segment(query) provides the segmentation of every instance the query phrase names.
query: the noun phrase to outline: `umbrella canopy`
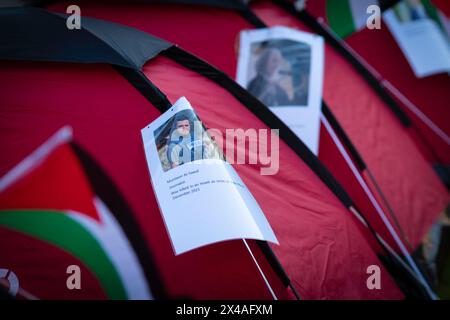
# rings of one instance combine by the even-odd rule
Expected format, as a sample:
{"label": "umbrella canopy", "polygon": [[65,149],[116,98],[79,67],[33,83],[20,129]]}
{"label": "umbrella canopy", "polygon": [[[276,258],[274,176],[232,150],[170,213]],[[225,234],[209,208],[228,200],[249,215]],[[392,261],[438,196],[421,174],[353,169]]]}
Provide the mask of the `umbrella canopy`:
{"label": "umbrella canopy", "polygon": [[[170,49],[166,56],[160,55],[146,63],[141,71],[146,77],[146,82],[128,82],[121,75],[129,75],[126,71],[114,69],[104,63],[84,65],[68,63],[2,62],[0,77],[2,94],[4,98],[0,127],[4,129],[1,136],[1,144],[7,155],[0,160],[0,173],[4,173],[59,127],[68,123],[73,127],[75,139],[89,152],[109,174],[133,209],[148,245],[153,249],[163,282],[170,296],[186,296],[197,298],[286,298],[294,296],[286,287],[288,283],[262,246],[249,240],[249,246],[262,272],[258,273],[255,262],[242,241],[231,241],[219,243],[174,257],[150,184],[139,134],[139,130],[159,115],[164,105],[154,105],[141,94],[143,85],[149,93],[161,97],[163,92],[172,102],[183,94],[190,100],[207,127],[218,128],[244,128],[269,129],[268,123],[274,123],[281,128],[280,157],[280,171],[276,176],[259,176],[259,165],[238,165],[236,169],[262,207],[283,245],[273,248],[296,289],[306,298],[401,298],[402,294],[387,273],[367,241],[372,241],[360,223],[342,204],[351,205],[351,201],[328,172],[298,139],[289,139],[294,136],[259,102],[222,73],[178,49]],[[381,290],[368,291],[366,285],[366,267],[372,264],[380,265],[383,273]],[[199,67],[211,76],[207,78],[199,72]]]}

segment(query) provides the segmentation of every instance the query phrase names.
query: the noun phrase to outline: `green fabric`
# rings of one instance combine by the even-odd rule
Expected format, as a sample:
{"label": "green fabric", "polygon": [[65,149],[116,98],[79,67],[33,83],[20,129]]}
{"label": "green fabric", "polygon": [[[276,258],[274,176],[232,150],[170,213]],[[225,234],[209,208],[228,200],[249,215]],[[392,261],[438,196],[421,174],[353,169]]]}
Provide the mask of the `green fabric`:
{"label": "green fabric", "polygon": [[340,38],[344,38],[352,33],[356,31],[356,27],[354,23],[351,9],[350,4],[348,0],[327,0],[326,5],[326,13],[328,21],[330,27]]}
{"label": "green fabric", "polygon": [[119,275],[113,264],[96,239],[80,224],[62,212],[38,210],[8,210],[6,211],[0,211],[0,225],[12,229],[48,242],[56,246],[69,252],[79,259],[96,275],[101,285],[110,299],[127,299],[126,292]]}

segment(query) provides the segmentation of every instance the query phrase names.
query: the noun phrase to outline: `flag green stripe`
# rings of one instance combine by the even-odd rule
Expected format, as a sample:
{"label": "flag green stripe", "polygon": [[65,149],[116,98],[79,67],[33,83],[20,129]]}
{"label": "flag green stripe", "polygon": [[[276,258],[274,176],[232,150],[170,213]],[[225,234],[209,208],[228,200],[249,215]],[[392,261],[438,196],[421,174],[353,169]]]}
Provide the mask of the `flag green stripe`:
{"label": "flag green stripe", "polygon": [[9,210],[7,211],[0,211],[0,225],[35,237],[48,242],[61,248],[69,252],[82,261],[98,278],[109,299],[127,299],[126,292],[121,280],[120,276],[109,258],[97,241],[85,228],[62,212],[34,210]]}
{"label": "flag green stripe", "polygon": [[424,7],[426,12],[431,19],[435,21],[442,30],[443,31],[445,31],[445,27],[443,26],[439,17],[438,11],[437,11],[436,7],[432,4],[430,0],[422,0],[422,3]]}
{"label": "flag green stripe", "polygon": [[352,11],[348,0],[327,0],[326,5],[326,12],[328,23],[330,27],[339,37],[343,38],[349,35],[355,31],[356,27],[353,20]]}

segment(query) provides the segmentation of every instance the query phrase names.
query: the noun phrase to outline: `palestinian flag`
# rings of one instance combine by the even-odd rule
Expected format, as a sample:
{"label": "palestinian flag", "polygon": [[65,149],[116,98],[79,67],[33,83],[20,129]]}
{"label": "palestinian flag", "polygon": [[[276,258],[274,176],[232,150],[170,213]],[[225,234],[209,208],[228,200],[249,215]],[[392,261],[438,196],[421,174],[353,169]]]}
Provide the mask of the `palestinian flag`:
{"label": "palestinian flag", "polygon": [[367,17],[368,19],[367,9],[369,5],[379,5],[379,0],[327,0],[326,5],[326,13],[329,26],[340,38],[344,38],[357,31],[363,29],[366,25]]}
{"label": "palestinian flag", "polygon": [[[420,2],[423,13],[426,17],[434,21],[444,34],[447,38],[449,34],[448,28],[449,30],[448,23],[449,25],[448,19],[443,12],[442,12],[429,0],[421,0]],[[401,2],[393,7],[394,12],[401,21],[405,10],[408,10],[410,7],[403,1],[399,1]]]}
{"label": "palestinian flag", "polygon": [[[37,299],[151,299],[161,294],[153,264],[129,209],[109,180],[83,150],[71,141],[71,129],[66,127],[59,131],[27,158],[20,163],[0,180],[0,270],[3,274],[0,284],[13,295],[20,298]],[[74,265],[79,267],[80,289],[70,289],[67,283],[73,275],[68,267]]]}

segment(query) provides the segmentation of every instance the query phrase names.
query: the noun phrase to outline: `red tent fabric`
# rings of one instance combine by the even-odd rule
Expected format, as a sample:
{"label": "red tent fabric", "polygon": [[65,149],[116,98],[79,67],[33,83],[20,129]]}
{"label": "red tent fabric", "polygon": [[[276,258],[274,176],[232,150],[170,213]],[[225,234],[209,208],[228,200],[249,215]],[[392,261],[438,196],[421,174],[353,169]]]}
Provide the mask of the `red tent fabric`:
{"label": "red tent fabric", "polygon": [[[58,295],[61,299],[69,299],[75,296],[81,299],[106,298],[106,293],[102,288],[98,277],[77,258],[57,246],[51,245],[41,239],[36,242],[36,237],[13,228],[5,228],[2,220],[2,227],[0,227],[0,237],[9,241],[1,241],[0,246],[2,253],[0,260],[2,267],[7,267],[16,275],[18,284],[16,297],[26,299],[50,299]],[[62,145],[55,147],[51,154],[45,155],[41,162],[28,172],[19,177],[14,183],[0,193],[0,210],[14,210],[19,203],[20,205],[15,212],[18,221],[23,220],[23,211],[49,207],[56,208],[65,208],[69,207],[79,212],[85,212],[96,218],[97,213],[91,201],[92,197],[92,192],[70,146],[67,141]],[[83,278],[83,282],[88,290],[73,291],[67,290],[66,283],[67,275],[63,272],[54,272],[58,270],[66,270],[69,265],[79,265]],[[41,268],[40,273],[43,277],[34,277],[29,271],[29,259],[36,260],[51,261],[46,268]],[[1,211],[0,219],[5,217],[5,213]],[[26,254],[17,254],[17,250],[28,253]],[[46,279],[56,280],[47,283]],[[32,212],[36,215],[42,212]],[[59,217],[64,215],[58,212]],[[54,197],[57,192],[59,197]],[[71,183],[67,184],[69,178]]]}
{"label": "red tent fabric", "polygon": [[[408,132],[389,111],[381,100],[357,73],[354,68],[332,49],[327,46],[326,52],[324,98],[372,171],[394,210],[407,237],[414,247],[421,242],[422,237],[448,202],[448,194],[418,149]],[[216,65],[231,77],[235,75],[239,30],[253,28],[242,15],[235,11],[202,6],[188,6],[135,4],[129,8],[116,3],[107,7],[101,4],[87,3],[82,5],[86,14],[126,24],[144,30],[169,41],[173,42]],[[252,7],[255,13],[269,25],[280,24],[306,29],[301,23],[269,1],[258,1]],[[341,183],[346,186],[353,197],[365,199],[358,202],[358,206],[370,208],[361,190],[351,187],[356,183],[352,176],[344,174],[345,162],[332,173],[342,177]],[[389,240],[389,235],[377,215],[368,214],[367,218],[375,225],[381,226],[377,230]],[[319,152],[319,156],[326,164],[335,161],[324,153],[326,149]],[[62,10],[63,4],[51,8]],[[364,93],[356,96],[352,92]]]}
{"label": "red tent fabric", "polygon": [[[326,51],[324,92],[324,100],[328,102],[330,107],[371,170],[397,216],[400,224],[411,244],[415,247],[421,242],[423,236],[448,203],[448,194],[444,187],[425,160],[406,129],[400,123],[377,95],[348,62],[328,45]],[[269,20],[272,25],[280,23],[279,16],[301,28],[300,24],[294,18],[282,13],[282,11],[269,3],[263,3],[254,9],[260,16]],[[364,92],[355,96],[354,92]],[[278,15],[273,13],[278,9]]]}
{"label": "red tent fabric", "polygon": [[[6,155],[0,162],[0,171],[2,175],[58,128],[68,124],[73,127],[76,141],[92,155],[112,178],[136,214],[136,219],[143,230],[147,242],[152,249],[165,286],[171,297],[214,298],[272,298],[242,241],[230,241],[209,246],[175,257],[172,251],[151,187],[139,134],[139,130],[159,115],[158,111],[116,71],[106,65],[78,65],[63,63],[1,62],[0,85],[4,106],[0,112],[1,144]],[[325,185],[287,145],[280,142],[280,170],[277,176],[259,176],[259,166],[249,165],[235,167],[262,207],[283,245],[273,247],[302,298],[316,299],[333,298],[399,298],[403,296],[369,245],[354,218]],[[211,81],[163,57],[159,57],[144,65],[144,74],[173,100],[183,94],[190,100],[207,127],[226,128],[268,128],[227,91]],[[285,299],[292,297],[254,242],[249,244],[277,297]],[[382,267],[382,290],[368,290],[366,268],[373,263]]]}

